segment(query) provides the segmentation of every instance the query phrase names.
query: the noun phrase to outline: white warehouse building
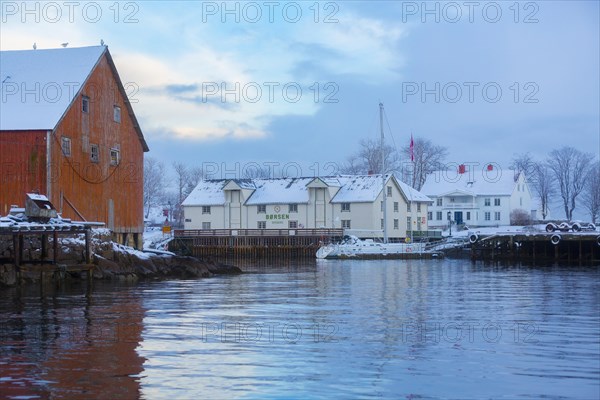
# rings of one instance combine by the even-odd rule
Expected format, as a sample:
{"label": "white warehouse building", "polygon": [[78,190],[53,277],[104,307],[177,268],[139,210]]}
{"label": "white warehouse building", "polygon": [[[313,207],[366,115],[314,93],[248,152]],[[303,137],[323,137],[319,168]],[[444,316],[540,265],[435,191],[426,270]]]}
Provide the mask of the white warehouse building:
{"label": "white warehouse building", "polygon": [[[244,179],[202,180],[183,202],[184,216],[184,229],[293,229],[342,228],[348,233],[363,237],[381,237],[383,226],[383,177],[379,175],[340,175],[342,176],[265,179]],[[427,231],[429,225],[427,219],[428,208],[431,201],[428,197],[396,179],[393,175],[386,175],[385,180],[387,232],[389,238],[402,239],[409,236],[410,228],[414,231]]]}
{"label": "white warehouse building", "polygon": [[464,166],[460,166],[458,171],[436,171],[429,175],[421,191],[433,200],[428,212],[429,226],[433,228],[447,228],[450,219],[456,225],[464,224],[468,226],[491,226],[510,225],[510,215],[514,210],[521,209],[528,213],[532,218],[536,219],[536,210],[532,210],[532,196],[524,174],[509,170],[494,169],[491,165],[480,171],[475,170],[467,171]]}

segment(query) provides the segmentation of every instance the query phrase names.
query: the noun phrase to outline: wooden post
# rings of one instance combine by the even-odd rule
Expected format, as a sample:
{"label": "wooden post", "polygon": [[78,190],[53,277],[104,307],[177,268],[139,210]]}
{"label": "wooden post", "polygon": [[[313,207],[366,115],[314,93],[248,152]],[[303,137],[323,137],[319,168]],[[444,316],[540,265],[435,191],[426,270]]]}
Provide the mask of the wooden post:
{"label": "wooden post", "polygon": [[19,256],[20,251],[19,248],[19,244],[18,235],[17,233],[13,233],[13,240],[14,260],[14,264],[17,270],[19,270],[20,263]]}
{"label": "wooden post", "polygon": [[57,265],[58,261],[58,234],[56,230],[53,233],[53,261],[54,265]]}
{"label": "wooden post", "polygon": [[47,242],[48,238],[46,234],[42,234],[41,237],[41,261],[44,262],[48,255]]}
{"label": "wooden post", "polygon": [[91,232],[90,228],[86,228],[85,231],[85,262],[86,264],[90,264],[92,263],[91,250]]}
{"label": "wooden post", "polygon": [[23,255],[24,239],[23,234],[19,233],[18,236],[19,251],[18,254],[19,259],[19,263],[20,265],[23,261]]}

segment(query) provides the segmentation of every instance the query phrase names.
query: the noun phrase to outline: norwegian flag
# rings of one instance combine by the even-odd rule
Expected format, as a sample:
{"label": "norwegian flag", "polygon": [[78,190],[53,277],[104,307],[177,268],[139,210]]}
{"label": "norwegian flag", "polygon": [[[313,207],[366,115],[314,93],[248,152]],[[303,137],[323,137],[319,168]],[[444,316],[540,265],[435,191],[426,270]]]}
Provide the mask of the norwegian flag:
{"label": "norwegian flag", "polygon": [[412,133],[411,133],[410,150],[411,163],[412,162],[414,162],[414,143]]}

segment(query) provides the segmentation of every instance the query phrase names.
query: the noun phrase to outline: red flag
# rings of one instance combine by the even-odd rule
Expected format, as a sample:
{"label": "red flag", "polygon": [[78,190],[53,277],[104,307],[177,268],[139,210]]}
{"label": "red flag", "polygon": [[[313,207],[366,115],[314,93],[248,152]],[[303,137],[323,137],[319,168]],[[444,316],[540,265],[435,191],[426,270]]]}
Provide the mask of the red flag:
{"label": "red flag", "polygon": [[412,162],[414,162],[414,143],[412,133],[411,133],[410,150],[411,163]]}

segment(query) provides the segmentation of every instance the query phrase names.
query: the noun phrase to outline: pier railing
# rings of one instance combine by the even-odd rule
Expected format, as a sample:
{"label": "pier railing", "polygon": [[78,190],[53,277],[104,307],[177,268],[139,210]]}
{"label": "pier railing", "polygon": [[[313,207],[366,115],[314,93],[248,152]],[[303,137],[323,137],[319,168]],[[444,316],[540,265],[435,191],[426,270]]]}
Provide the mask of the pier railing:
{"label": "pier railing", "polygon": [[291,229],[286,229],[199,229],[175,230],[175,237],[202,237],[206,236],[215,237],[231,237],[242,236],[263,237],[286,236],[312,236],[335,237],[339,237],[343,236],[343,229],[330,229],[326,228],[314,229]]}

